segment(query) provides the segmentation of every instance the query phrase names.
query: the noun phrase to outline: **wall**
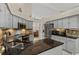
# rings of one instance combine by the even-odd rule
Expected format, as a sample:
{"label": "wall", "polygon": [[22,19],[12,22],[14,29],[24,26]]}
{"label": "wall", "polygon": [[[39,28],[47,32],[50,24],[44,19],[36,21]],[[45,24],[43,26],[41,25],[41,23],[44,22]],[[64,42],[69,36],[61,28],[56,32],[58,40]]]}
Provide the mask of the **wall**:
{"label": "wall", "polygon": [[40,24],[38,21],[34,21],[33,24],[33,30],[34,32],[38,30],[39,30]]}
{"label": "wall", "polygon": [[[19,16],[25,19],[30,20],[32,15],[32,5],[29,3],[26,4],[22,3],[24,4],[20,3],[8,3],[8,5],[12,14]],[[21,8],[22,12],[19,12],[19,8]]]}

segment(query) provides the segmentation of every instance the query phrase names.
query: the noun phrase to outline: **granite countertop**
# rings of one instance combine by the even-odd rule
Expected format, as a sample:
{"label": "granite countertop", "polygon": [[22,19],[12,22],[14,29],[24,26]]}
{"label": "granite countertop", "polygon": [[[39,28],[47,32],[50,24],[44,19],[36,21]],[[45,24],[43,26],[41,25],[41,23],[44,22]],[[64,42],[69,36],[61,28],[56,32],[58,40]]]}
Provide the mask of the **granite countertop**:
{"label": "granite countertop", "polygon": [[32,45],[24,49],[20,54],[21,55],[36,55],[41,53],[50,49],[52,49],[63,44],[63,43],[50,39],[43,39],[41,40],[40,40]]}

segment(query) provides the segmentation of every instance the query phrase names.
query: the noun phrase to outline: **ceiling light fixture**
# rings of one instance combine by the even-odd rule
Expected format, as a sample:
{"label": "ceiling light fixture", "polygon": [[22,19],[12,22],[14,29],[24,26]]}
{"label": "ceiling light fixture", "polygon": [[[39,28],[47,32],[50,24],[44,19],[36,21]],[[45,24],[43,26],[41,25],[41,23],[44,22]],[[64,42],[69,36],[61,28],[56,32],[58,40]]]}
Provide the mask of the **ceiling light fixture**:
{"label": "ceiling light fixture", "polygon": [[18,11],[21,12],[22,12],[22,9],[20,7]]}

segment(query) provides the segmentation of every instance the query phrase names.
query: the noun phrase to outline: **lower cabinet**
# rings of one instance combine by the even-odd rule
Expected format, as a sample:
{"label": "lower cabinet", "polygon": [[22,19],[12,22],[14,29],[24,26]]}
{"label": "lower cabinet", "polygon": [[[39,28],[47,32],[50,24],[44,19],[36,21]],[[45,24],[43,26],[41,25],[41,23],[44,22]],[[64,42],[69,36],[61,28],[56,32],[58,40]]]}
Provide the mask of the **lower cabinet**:
{"label": "lower cabinet", "polygon": [[75,39],[67,38],[66,43],[66,50],[69,52],[73,54],[75,54],[76,48],[76,40]]}
{"label": "lower cabinet", "polygon": [[62,51],[62,45],[61,44],[60,46],[53,48],[39,54],[40,55],[62,55],[63,54]]}
{"label": "lower cabinet", "polygon": [[66,46],[67,40],[67,38],[65,37],[63,37],[64,41],[63,48],[64,49],[66,50],[67,48],[67,44]]}
{"label": "lower cabinet", "polygon": [[79,53],[79,39],[77,39],[67,38],[65,41],[65,50],[69,52],[70,53],[75,55],[75,54]]}
{"label": "lower cabinet", "polygon": [[29,40],[32,42],[34,39],[34,38],[33,34],[29,36]]}
{"label": "lower cabinet", "polygon": [[65,43],[64,42],[64,37],[53,35],[52,35],[51,39],[61,42]]}

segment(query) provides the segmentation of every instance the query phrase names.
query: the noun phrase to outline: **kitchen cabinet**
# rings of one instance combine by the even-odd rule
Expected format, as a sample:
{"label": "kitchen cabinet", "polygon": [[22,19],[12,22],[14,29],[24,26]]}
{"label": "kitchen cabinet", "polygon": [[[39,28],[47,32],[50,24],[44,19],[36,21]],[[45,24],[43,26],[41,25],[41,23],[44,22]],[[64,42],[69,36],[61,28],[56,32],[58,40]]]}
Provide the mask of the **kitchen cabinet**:
{"label": "kitchen cabinet", "polygon": [[78,22],[78,17],[76,16],[72,16],[74,17],[69,17],[69,28],[79,28],[78,25],[79,25]]}
{"label": "kitchen cabinet", "polygon": [[65,51],[67,48],[67,44],[66,46],[67,42],[67,38],[66,37],[62,37],[64,41],[63,48]]}
{"label": "kitchen cabinet", "polygon": [[18,28],[18,17],[13,15],[13,28]]}
{"label": "kitchen cabinet", "polygon": [[52,35],[52,39],[58,41],[59,41],[58,36],[54,35]]}
{"label": "kitchen cabinet", "polygon": [[25,21],[26,27],[27,29],[28,27],[27,28],[28,24],[27,20]]}
{"label": "kitchen cabinet", "polygon": [[54,40],[58,41],[58,37],[56,35],[52,35],[51,38],[53,40]]}
{"label": "kitchen cabinet", "polygon": [[13,28],[13,21],[12,16],[9,12],[9,14],[6,15],[8,15],[8,19],[5,21],[7,22],[6,25],[7,28]]}
{"label": "kitchen cabinet", "polygon": [[34,39],[34,36],[33,35],[29,35],[29,39],[32,43]]}
{"label": "kitchen cabinet", "polygon": [[56,19],[54,22],[54,28],[58,28],[58,24]]}
{"label": "kitchen cabinet", "polygon": [[62,55],[63,54],[62,51],[62,45],[59,46],[46,51],[39,54],[40,55]]}
{"label": "kitchen cabinet", "polygon": [[18,19],[20,20],[18,21],[19,23],[23,23],[23,22],[22,18],[19,17]]}
{"label": "kitchen cabinet", "polygon": [[25,24],[26,22],[26,20],[24,19],[22,19],[22,23]]}
{"label": "kitchen cabinet", "polygon": [[76,50],[75,40],[70,38],[67,38],[66,45],[66,50],[68,51],[72,54],[74,54]]}
{"label": "kitchen cabinet", "polygon": [[7,8],[5,4],[0,4],[0,27],[7,28],[11,28],[12,26],[12,22],[11,15]]}
{"label": "kitchen cabinet", "polygon": [[33,27],[33,22],[31,21],[29,21],[28,27],[30,28],[28,29],[32,29]]}
{"label": "kitchen cabinet", "polygon": [[4,21],[4,10],[2,6],[2,4],[0,4],[0,27],[6,26],[4,24],[5,19]]}
{"label": "kitchen cabinet", "polygon": [[0,27],[5,27],[6,24],[5,23],[6,19],[5,21],[6,18],[4,17],[5,15],[5,11],[6,13],[5,9],[4,4],[0,4]]}
{"label": "kitchen cabinet", "polygon": [[64,38],[62,36],[52,35],[51,39],[61,42],[65,43],[64,42]]}
{"label": "kitchen cabinet", "polygon": [[57,19],[58,27],[59,28],[63,28],[63,21],[64,20],[60,19],[58,21]]}
{"label": "kitchen cabinet", "polygon": [[64,40],[62,36],[57,36],[58,41],[64,43]]}
{"label": "kitchen cabinet", "polygon": [[53,35],[52,34],[51,39],[54,40],[64,43],[63,45],[63,49],[65,49],[66,51],[67,47],[67,38],[65,37]]}
{"label": "kitchen cabinet", "polygon": [[4,17],[3,18],[3,25],[4,23],[3,27],[6,28],[12,28],[12,17],[6,6],[4,5],[3,9],[4,7],[3,14]]}
{"label": "kitchen cabinet", "polygon": [[26,19],[26,28],[28,29],[32,29],[33,27],[33,22],[31,21],[27,21]]}
{"label": "kitchen cabinet", "polygon": [[51,38],[53,40],[60,41],[58,42],[63,42],[64,43],[62,47],[63,47],[63,49],[67,51],[71,54],[75,54],[79,53],[79,38],[76,39],[64,37],[60,36],[52,35]]}
{"label": "kitchen cabinet", "polygon": [[79,38],[75,39],[69,38],[67,38],[66,43],[66,50],[70,52],[71,54],[75,54],[79,53]]}
{"label": "kitchen cabinet", "polygon": [[54,28],[70,28],[68,29],[75,28],[79,28],[79,23],[78,25],[79,19],[78,21],[79,17],[79,16],[76,15],[76,16],[67,17],[65,18],[53,21],[54,23]]}
{"label": "kitchen cabinet", "polygon": [[63,23],[62,21],[63,25],[63,28],[69,28],[69,19],[67,18],[62,19]]}
{"label": "kitchen cabinet", "polygon": [[51,35],[51,39],[54,40],[54,35]]}

